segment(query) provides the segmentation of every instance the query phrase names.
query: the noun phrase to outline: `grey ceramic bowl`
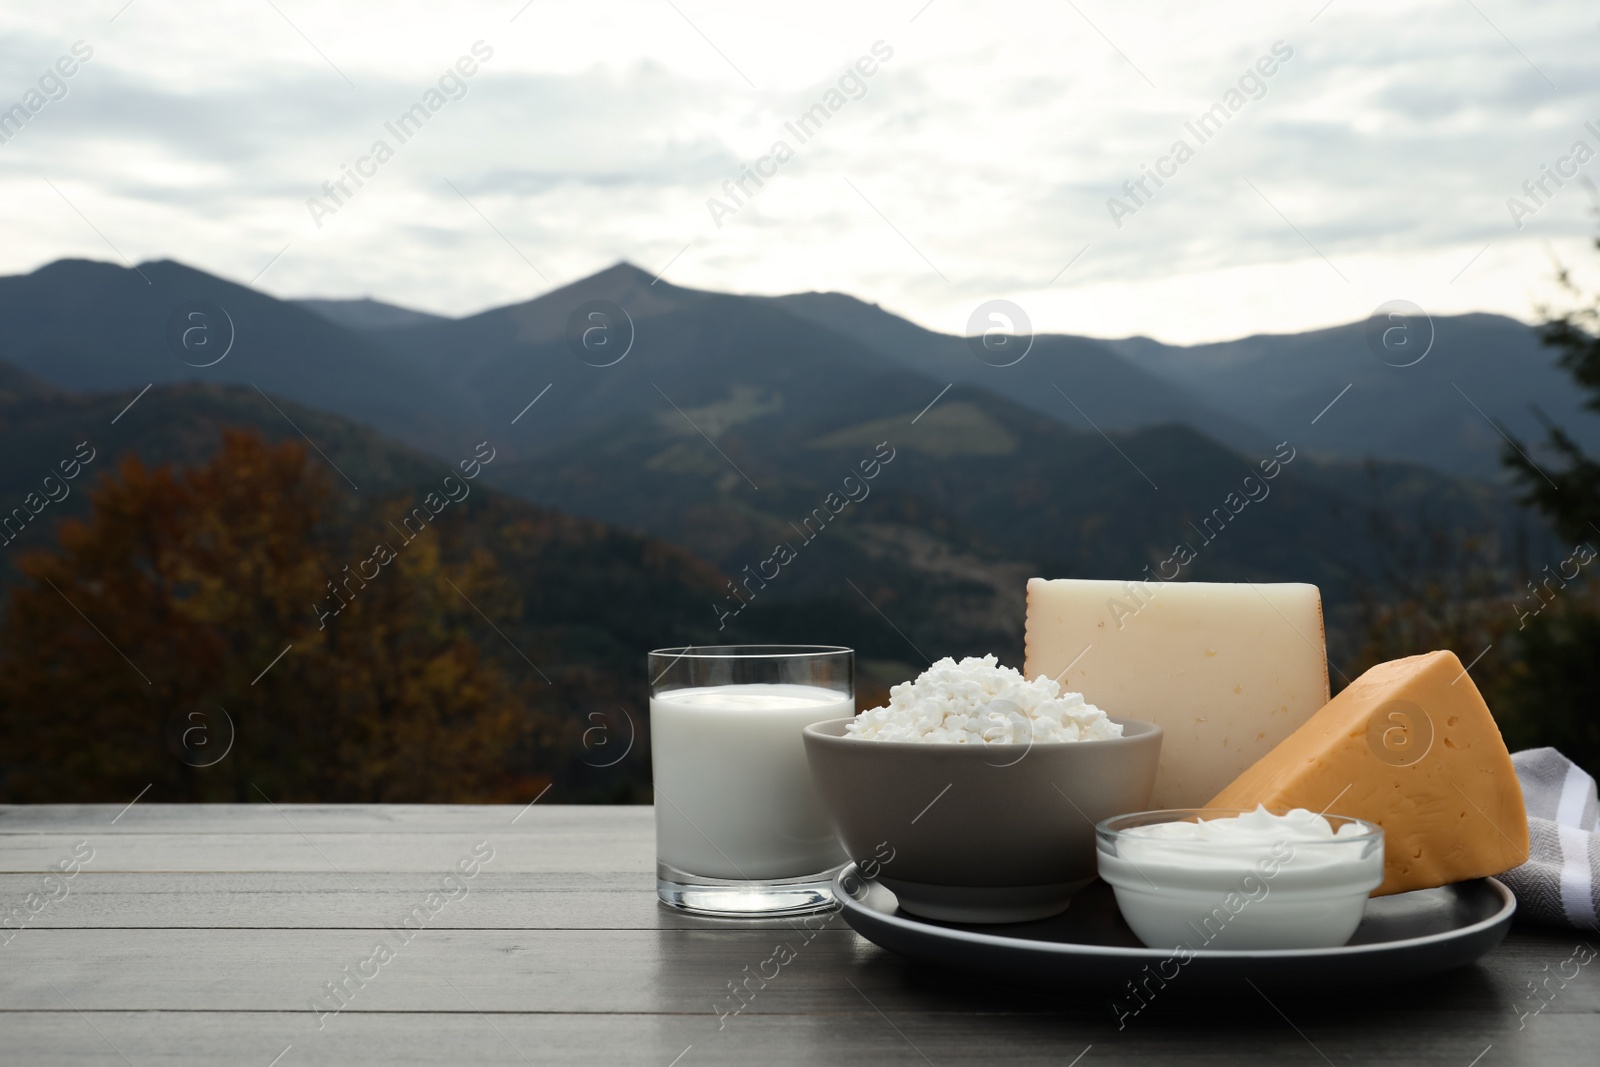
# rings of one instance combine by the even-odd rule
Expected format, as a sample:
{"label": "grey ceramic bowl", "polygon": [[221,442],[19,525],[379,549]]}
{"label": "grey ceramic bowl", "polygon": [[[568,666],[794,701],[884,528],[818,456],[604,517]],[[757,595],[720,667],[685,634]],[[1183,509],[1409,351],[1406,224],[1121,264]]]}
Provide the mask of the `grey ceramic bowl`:
{"label": "grey ceramic bowl", "polygon": [[893,890],[903,910],[930,919],[961,922],[1019,922],[1049,917],[1066,909],[1073,894],[1096,877],[1095,824],[1103,818],[1144,809],[1153,787],[1162,738],[1161,728],[1145,721],[1113,718],[1125,728],[1117,739],[1008,746],[988,746],[859,740],[843,736],[848,718],[805,726],[803,736],[812,777],[837,837],[865,874]]}

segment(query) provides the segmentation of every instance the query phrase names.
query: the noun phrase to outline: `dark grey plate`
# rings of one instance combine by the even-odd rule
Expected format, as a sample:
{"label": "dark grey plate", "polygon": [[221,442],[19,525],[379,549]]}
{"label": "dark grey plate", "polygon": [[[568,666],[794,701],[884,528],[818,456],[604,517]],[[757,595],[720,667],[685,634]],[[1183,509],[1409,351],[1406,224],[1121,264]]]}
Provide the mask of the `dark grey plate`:
{"label": "dark grey plate", "polygon": [[1255,951],[1199,950],[1186,962],[1179,962],[1171,951],[1145,948],[1122,919],[1109,886],[1098,880],[1077,894],[1066,912],[1049,920],[1003,925],[967,925],[921,919],[900,911],[893,892],[862,876],[851,863],[836,876],[833,889],[848,925],[872,942],[914,960],[947,967],[997,972],[1011,978],[1059,982],[1120,983],[1137,976],[1173,976],[1178,969],[1220,977],[1247,977],[1260,983],[1337,984],[1397,982],[1469,964],[1496,947],[1508,931],[1516,905],[1511,892],[1495,878],[1476,879],[1445,887],[1371,899],[1362,922],[1348,944],[1330,949]]}

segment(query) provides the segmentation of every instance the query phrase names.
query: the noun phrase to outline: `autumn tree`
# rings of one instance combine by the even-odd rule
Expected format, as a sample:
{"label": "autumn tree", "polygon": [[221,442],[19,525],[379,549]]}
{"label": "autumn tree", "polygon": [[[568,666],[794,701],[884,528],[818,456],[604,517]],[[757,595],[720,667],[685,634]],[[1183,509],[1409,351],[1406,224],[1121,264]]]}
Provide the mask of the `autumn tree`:
{"label": "autumn tree", "polygon": [[92,490],[90,516],[62,524],[57,548],[27,556],[0,630],[0,723],[9,742],[0,760],[0,791],[9,800],[117,800],[158,782],[165,798],[256,800],[400,801],[511,799],[507,783],[527,782],[512,761],[532,730],[552,728],[527,685],[481,654],[472,634],[481,623],[472,604],[513,614],[521,607],[481,550],[466,549],[445,522],[409,538],[384,516],[407,501],[350,502],[298,443],[271,445],[254,433],[231,430],[210,462],[192,469],[150,468],[130,457]]}

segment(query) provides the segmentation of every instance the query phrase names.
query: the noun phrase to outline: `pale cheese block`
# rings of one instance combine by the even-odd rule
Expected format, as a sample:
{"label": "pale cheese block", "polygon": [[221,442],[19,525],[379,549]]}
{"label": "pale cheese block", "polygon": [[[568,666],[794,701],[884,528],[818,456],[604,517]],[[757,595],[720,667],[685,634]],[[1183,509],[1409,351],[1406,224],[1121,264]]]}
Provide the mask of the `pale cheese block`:
{"label": "pale cheese block", "polygon": [[1329,689],[1320,590],[1308,584],[1149,582],[1033,578],[1027,584],[1026,677],[1050,676],[1066,691],[1076,691],[1110,715],[1152,721],[1165,730],[1151,808],[1199,807],[1280,743],[1328,701]]}
{"label": "pale cheese block", "polygon": [[1212,799],[1211,806],[1233,808],[1302,808],[1377,822],[1385,831],[1385,878],[1374,895],[1432,888],[1468,879],[1499,874],[1526,861],[1530,842],[1524,801],[1512,761],[1489,709],[1454,652],[1439,651],[1379,664],[1365,672],[1277,748]]}

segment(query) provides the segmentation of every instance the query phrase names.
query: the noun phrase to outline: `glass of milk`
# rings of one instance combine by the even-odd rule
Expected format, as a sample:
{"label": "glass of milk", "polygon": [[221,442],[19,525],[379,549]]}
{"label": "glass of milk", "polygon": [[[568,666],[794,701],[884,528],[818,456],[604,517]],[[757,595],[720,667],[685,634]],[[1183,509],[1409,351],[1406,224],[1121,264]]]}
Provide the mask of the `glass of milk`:
{"label": "glass of milk", "polygon": [[658,895],[667,906],[709,915],[746,916],[807,913],[832,907],[831,879],[847,858],[833,834],[810,777],[801,731],[806,725],[855,715],[853,650],[831,646],[736,645],[662,649],[649,653],[650,723],[655,800]]}

